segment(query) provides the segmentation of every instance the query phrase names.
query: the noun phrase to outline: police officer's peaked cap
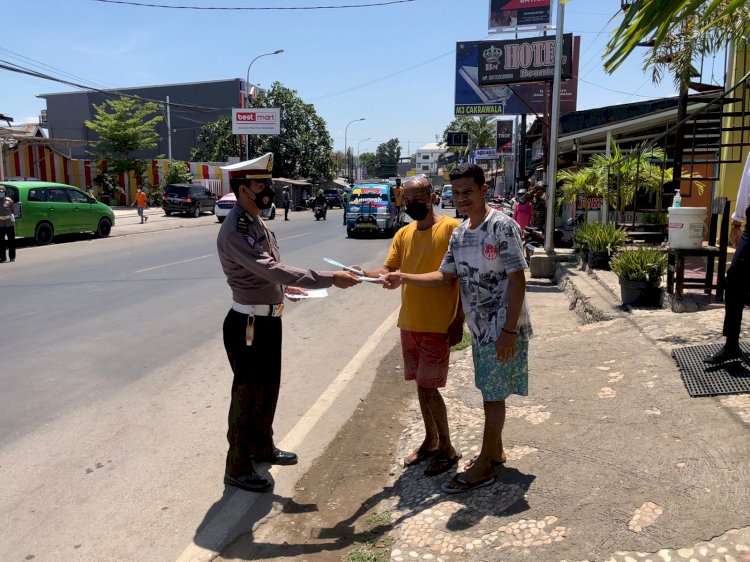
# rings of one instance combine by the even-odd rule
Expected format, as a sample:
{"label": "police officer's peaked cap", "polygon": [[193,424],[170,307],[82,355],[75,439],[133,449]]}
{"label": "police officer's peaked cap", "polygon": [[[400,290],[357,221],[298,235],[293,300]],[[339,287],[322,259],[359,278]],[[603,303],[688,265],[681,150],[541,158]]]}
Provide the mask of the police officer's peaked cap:
{"label": "police officer's peaked cap", "polygon": [[257,158],[221,167],[228,172],[230,180],[235,179],[254,179],[258,180],[265,179],[269,179],[272,177],[273,159],[273,154],[269,152]]}

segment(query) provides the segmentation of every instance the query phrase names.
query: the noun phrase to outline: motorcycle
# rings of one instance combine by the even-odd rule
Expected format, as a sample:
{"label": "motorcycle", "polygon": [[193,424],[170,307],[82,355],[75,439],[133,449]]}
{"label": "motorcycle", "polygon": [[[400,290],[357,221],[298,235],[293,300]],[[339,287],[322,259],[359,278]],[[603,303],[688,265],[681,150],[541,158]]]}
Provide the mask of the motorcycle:
{"label": "motorcycle", "polygon": [[317,221],[321,219],[326,220],[326,216],[327,210],[325,205],[316,205],[313,207],[313,211],[316,222]]}

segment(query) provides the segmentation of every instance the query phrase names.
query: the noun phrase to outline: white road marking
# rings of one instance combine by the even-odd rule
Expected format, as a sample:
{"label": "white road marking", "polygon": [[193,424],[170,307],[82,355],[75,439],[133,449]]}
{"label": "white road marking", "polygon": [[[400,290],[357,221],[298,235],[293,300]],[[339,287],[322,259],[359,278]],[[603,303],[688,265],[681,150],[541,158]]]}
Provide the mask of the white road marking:
{"label": "white road marking", "polygon": [[[398,307],[372,334],[365,343],[320,396],[315,403],[302,417],[277,446],[283,450],[295,450],[301,445],[320,420],[332,406],[376,348],[383,340],[388,332],[395,326],[399,311]],[[251,496],[244,492],[237,490],[232,492],[230,497],[224,501],[222,506],[206,524],[201,531],[200,541],[202,544],[215,545],[217,549],[225,540],[227,530],[235,527],[239,520],[246,514],[248,509],[259,497],[256,493]],[[178,558],[176,562],[209,562],[221,553],[204,546],[200,546],[192,542]],[[276,466],[270,471],[274,474]]]}
{"label": "white road marking", "polygon": [[178,261],[139,270],[136,271],[136,273],[140,273],[162,268],[189,262],[198,260],[203,259],[208,257],[217,256],[213,253],[197,257]]}
{"label": "white road marking", "polygon": [[278,241],[284,241],[289,240],[300,237],[310,234],[311,233],[308,232],[304,233],[288,237],[278,239]]}

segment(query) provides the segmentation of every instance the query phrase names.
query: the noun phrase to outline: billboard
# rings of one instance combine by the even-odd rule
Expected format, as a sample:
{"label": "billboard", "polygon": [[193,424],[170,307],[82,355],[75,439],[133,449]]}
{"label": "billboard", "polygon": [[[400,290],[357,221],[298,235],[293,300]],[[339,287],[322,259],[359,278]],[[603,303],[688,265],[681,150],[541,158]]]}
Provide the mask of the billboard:
{"label": "billboard", "polygon": [[232,108],[232,134],[241,134],[280,135],[280,109],[276,108],[241,108],[243,109]]}
{"label": "billboard", "polygon": [[468,146],[468,133],[460,132],[447,132],[447,146]]}
{"label": "billboard", "polygon": [[513,141],[514,121],[510,120],[498,120],[496,123],[496,153],[513,153]]}
{"label": "billboard", "polygon": [[[478,69],[478,82],[480,87],[529,82],[552,81],[554,77],[555,55],[555,38],[550,36],[494,41],[483,41],[478,43],[479,64]],[[561,79],[570,79],[572,71],[572,34],[564,34],[561,73]]]}
{"label": "billboard", "polygon": [[488,25],[489,29],[534,25],[535,26],[546,25],[550,23],[551,5],[551,0],[490,0],[490,7]]}
{"label": "billboard", "polygon": [[[457,116],[470,116],[532,113],[542,115],[545,107],[544,83],[528,83],[517,85],[508,85],[484,87],[479,86],[478,73],[479,57],[477,41],[457,42],[456,53],[456,63],[454,113]],[[576,111],[577,91],[577,81],[580,45],[580,37],[576,36],[573,41],[572,78],[562,82],[561,91],[560,108],[561,114]]]}

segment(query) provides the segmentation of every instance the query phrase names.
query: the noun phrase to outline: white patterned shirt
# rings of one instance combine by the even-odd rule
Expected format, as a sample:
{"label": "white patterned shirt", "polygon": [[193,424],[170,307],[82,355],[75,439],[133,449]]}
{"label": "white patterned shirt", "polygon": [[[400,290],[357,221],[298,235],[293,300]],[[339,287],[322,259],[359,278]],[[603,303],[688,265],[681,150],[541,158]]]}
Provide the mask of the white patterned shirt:
{"label": "white patterned shirt", "polygon": [[[481,224],[474,228],[470,228],[468,219],[454,230],[449,244],[449,248],[440,267],[441,272],[459,277],[461,301],[473,341],[478,344],[494,343],[498,339],[506,320],[509,301],[508,287],[509,283],[508,274],[524,270],[527,266],[524,255],[520,229],[515,221],[497,209],[491,209]],[[533,333],[525,296],[517,326],[518,338],[529,338]]]}

